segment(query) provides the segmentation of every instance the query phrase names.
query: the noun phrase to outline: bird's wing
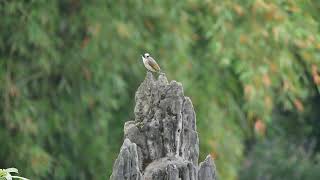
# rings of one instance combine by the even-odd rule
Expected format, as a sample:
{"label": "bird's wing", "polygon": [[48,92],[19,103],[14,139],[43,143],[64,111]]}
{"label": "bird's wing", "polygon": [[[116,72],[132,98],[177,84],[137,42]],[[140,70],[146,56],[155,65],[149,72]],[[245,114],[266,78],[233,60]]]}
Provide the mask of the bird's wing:
{"label": "bird's wing", "polygon": [[152,57],[149,57],[147,63],[148,61],[148,63],[151,67],[157,71],[160,71],[160,67],[159,66],[156,62]]}

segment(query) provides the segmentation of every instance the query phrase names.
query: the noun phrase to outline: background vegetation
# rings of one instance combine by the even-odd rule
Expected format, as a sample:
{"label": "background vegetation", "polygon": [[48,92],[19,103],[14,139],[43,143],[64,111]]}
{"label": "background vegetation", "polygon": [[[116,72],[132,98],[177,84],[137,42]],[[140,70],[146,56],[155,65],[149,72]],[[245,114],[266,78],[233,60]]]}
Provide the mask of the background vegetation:
{"label": "background vegetation", "polygon": [[112,165],[122,143],[122,130],[124,122],[133,118],[134,93],[146,72],[139,55],[148,51],[154,56],[169,78],[182,82],[187,96],[191,97],[196,110],[200,141],[201,161],[209,152],[215,158],[220,178],[226,180],[245,179],[319,179],[320,175],[320,110],[320,1],[312,0],[270,0],[250,0],[202,1],[192,0],[172,1],[168,0],[160,1],[142,0],[138,1],[74,0],[47,1],[43,0],[25,0],[15,1],[5,0],[0,3],[0,168],[17,167],[22,175],[31,179],[108,179],[112,169]]}

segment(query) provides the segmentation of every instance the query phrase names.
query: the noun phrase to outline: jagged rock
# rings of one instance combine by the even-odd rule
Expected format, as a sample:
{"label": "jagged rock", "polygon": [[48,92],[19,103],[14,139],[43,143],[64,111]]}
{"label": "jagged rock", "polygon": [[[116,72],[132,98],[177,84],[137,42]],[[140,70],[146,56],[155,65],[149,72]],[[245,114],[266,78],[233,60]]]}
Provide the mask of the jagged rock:
{"label": "jagged rock", "polygon": [[117,180],[140,180],[141,178],[141,174],[138,165],[138,160],[137,149],[136,144],[132,143],[129,139],[125,139],[125,140],[122,146],[118,157],[116,161],[115,162],[112,175],[111,175],[110,179]]}
{"label": "jagged rock", "polygon": [[136,92],[136,105],[134,110],[135,120],[125,123],[124,130],[125,141],[120,151],[120,153],[114,165],[111,180],[200,180],[216,180],[215,166],[212,159],[209,156],[204,162],[200,164],[200,170],[198,167],[199,145],[198,135],[196,129],[196,116],[190,98],[184,96],[182,84],[175,81],[168,82],[164,74],[160,74],[157,81],[149,71],[145,79]]}
{"label": "jagged rock", "polygon": [[198,174],[199,174],[199,178],[198,179],[200,180],[205,179],[216,180],[216,171],[214,163],[211,157],[209,156],[207,156],[205,160],[201,163],[200,163],[199,167],[200,166]]}
{"label": "jagged rock", "polygon": [[170,157],[165,157],[160,159],[159,159],[149,164],[145,170],[144,176],[145,180],[165,180],[169,179],[173,180],[182,179],[195,180],[196,178],[197,171],[194,165],[189,161],[184,160],[180,157],[168,158]]}

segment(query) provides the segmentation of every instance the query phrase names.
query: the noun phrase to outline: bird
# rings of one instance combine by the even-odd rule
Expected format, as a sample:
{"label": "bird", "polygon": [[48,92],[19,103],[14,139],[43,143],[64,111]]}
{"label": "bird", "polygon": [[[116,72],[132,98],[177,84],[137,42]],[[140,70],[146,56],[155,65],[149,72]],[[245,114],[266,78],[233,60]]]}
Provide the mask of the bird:
{"label": "bird", "polygon": [[142,56],[143,63],[147,70],[148,70],[152,72],[162,73],[161,72],[161,70],[159,66],[155,60],[151,57],[149,53],[146,53],[143,55]]}

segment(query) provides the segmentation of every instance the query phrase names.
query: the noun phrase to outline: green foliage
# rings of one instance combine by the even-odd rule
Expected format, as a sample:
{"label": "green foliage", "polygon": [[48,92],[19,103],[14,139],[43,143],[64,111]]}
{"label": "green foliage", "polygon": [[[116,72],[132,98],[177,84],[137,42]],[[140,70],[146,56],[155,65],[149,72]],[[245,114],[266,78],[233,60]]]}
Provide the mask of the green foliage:
{"label": "green foliage", "polygon": [[[305,151],[303,145],[297,146],[299,145],[290,144],[284,140],[276,140],[275,142],[263,143],[256,145],[253,151],[245,162],[245,166],[244,170],[240,172],[241,176],[240,180],[241,179],[245,180],[250,179],[266,179],[279,180],[286,179],[297,180],[306,179],[315,180],[320,178],[319,167],[320,169],[320,156],[318,155],[314,157],[312,154],[312,151]],[[255,160],[255,158],[259,158],[259,161]]]}
{"label": "green foliage", "polygon": [[[106,1],[102,0],[90,1],[57,1],[32,0],[28,1],[0,1],[0,93],[0,160],[0,167],[15,166],[31,179],[104,179],[111,173],[113,161],[116,157],[122,142],[122,130],[124,122],[133,117],[134,92],[146,73],[139,56],[146,51],[152,54],[170,79],[174,79],[183,83],[186,95],[191,97],[196,110],[200,144],[201,160],[209,153],[215,157],[220,178],[230,180],[235,179],[246,155],[244,152],[258,133],[264,139],[273,139],[272,133],[278,128],[274,125],[278,120],[277,115],[284,115],[278,111],[295,112],[291,117],[284,116],[285,120],[298,119],[301,114],[315,112],[316,108],[310,112],[306,103],[312,98],[319,95],[320,76],[319,72],[320,62],[319,3],[315,1],[268,1],[258,0],[198,1],[194,0],[176,1]],[[299,126],[311,129],[308,133],[319,138],[316,131],[302,117]],[[295,133],[288,128],[281,128],[281,132],[289,136]],[[284,153],[282,145],[270,153]],[[311,168],[312,162],[306,162],[306,166]],[[309,139],[301,134],[300,139]]]}
{"label": "green foliage", "polygon": [[265,139],[253,141],[252,147],[247,153],[247,155],[239,174],[241,179],[294,179],[307,179],[314,180],[319,179],[320,175],[318,170],[320,166],[320,161],[319,145],[318,141],[320,132],[318,120],[320,112],[316,110],[320,104],[320,95],[316,98],[313,98],[307,101],[304,112],[302,113],[286,111],[279,111],[272,116],[273,123],[269,125],[270,129]]}

